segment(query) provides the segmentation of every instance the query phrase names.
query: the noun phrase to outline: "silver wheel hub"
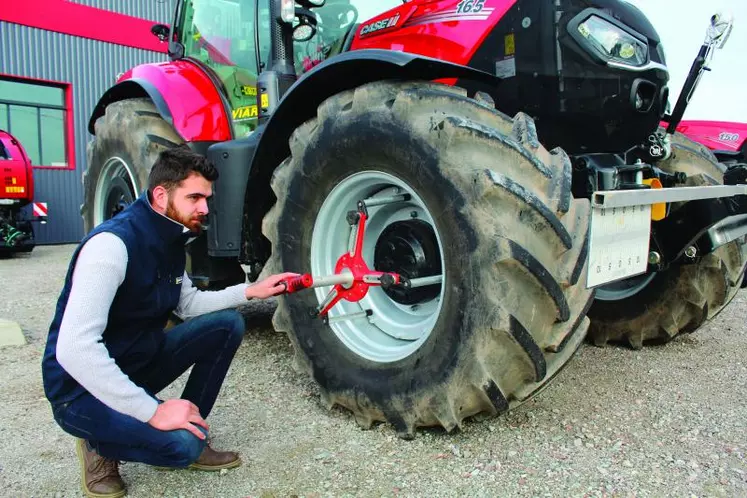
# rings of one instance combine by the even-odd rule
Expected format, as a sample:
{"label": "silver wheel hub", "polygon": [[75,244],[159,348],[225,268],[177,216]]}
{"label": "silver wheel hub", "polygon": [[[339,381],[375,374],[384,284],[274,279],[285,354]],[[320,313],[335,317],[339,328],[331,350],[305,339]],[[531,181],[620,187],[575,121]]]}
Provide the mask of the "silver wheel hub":
{"label": "silver wheel hub", "polygon": [[[409,185],[393,175],[375,171],[367,171],[344,178],[329,194],[318,213],[312,234],[311,255],[311,274],[317,276],[334,274],[336,265],[341,256],[351,249],[355,232],[347,220],[347,212],[355,210],[359,200],[374,206],[369,208],[362,254],[366,263],[371,270],[401,273],[408,271],[405,267],[375,268],[375,256],[382,260],[381,254],[391,247],[396,251],[402,244],[379,243],[393,232],[392,227],[417,220],[417,232],[422,234],[425,224],[429,225],[425,245],[429,247],[428,240],[435,241],[427,255],[428,262],[423,263],[424,253],[416,240],[412,250],[418,257],[406,256],[407,261],[416,259],[431,270],[429,275],[417,275],[412,281],[416,291],[423,290],[414,298],[404,299],[380,287],[371,286],[365,296],[358,302],[340,301],[328,313],[329,326],[346,347],[363,358],[380,363],[398,361],[414,353],[429,337],[438,319],[442,307],[444,270],[442,243],[431,214],[422,200]],[[323,303],[332,287],[315,288],[315,293],[319,303]],[[404,261],[395,254],[385,261]],[[399,196],[399,201],[385,201]],[[402,194],[409,194],[408,198],[401,200]]]}
{"label": "silver wheel hub", "polygon": [[112,156],[103,167],[96,186],[94,202],[94,226],[99,224],[117,215],[137,198],[137,184],[132,169],[122,158]]}

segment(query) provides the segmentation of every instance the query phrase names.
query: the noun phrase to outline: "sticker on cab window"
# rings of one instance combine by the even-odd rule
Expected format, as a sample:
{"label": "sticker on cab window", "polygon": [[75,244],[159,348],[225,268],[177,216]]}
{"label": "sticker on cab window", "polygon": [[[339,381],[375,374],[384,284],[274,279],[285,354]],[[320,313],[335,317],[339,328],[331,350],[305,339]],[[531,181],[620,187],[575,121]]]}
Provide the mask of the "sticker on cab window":
{"label": "sticker on cab window", "polygon": [[256,105],[252,105],[250,106],[245,106],[237,108],[232,111],[232,115],[233,121],[239,121],[252,119],[258,117],[258,109]]}

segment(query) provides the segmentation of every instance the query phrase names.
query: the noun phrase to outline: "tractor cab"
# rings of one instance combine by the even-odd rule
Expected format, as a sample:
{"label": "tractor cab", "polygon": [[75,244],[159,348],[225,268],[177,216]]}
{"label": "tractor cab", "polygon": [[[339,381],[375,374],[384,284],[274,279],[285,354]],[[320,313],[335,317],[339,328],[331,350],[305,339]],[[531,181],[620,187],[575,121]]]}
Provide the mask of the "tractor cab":
{"label": "tractor cab", "polygon": [[[269,0],[189,0],[181,2],[175,12],[173,40],[168,54],[173,58],[189,58],[197,62],[213,76],[230,108],[234,135],[238,137],[249,135],[256,127],[258,115],[256,82],[258,74],[267,67],[271,57],[271,41],[272,27]],[[301,75],[328,58],[346,50],[360,22],[401,4],[401,0],[329,0],[314,10],[298,9],[293,32],[294,66],[297,75]],[[154,26],[153,33],[162,38],[167,37],[168,29],[165,25]]]}

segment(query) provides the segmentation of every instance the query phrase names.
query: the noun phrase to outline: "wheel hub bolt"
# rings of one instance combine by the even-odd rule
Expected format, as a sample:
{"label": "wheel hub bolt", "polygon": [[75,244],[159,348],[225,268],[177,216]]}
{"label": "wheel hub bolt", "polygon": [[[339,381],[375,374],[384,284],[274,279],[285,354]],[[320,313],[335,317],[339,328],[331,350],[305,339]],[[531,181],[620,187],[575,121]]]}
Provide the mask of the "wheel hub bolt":
{"label": "wheel hub bolt", "polygon": [[349,225],[353,226],[358,224],[358,222],[360,219],[360,215],[358,212],[354,211],[349,211],[346,216],[346,219]]}

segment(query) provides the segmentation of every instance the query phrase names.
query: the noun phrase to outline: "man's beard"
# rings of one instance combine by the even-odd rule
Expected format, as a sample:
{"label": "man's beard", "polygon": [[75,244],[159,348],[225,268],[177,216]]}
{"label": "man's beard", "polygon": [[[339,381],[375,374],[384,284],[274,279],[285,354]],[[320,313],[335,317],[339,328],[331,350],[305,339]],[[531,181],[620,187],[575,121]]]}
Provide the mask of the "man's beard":
{"label": "man's beard", "polygon": [[205,217],[201,216],[195,217],[185,216],[178,212],[171,199],[170,198],[167,204],[166,216],[171,219],[185,226],[192,232],[198,234],[202,232],[202,226],[205,221]]}

